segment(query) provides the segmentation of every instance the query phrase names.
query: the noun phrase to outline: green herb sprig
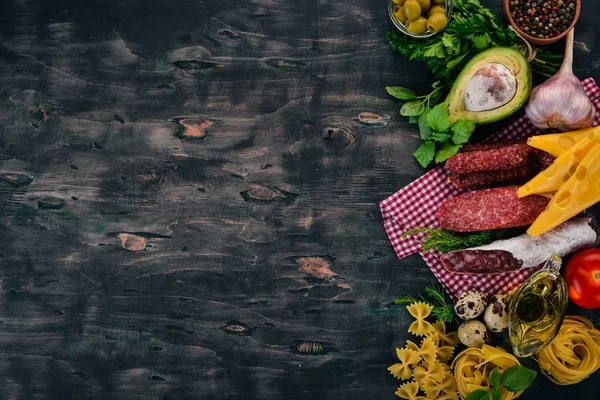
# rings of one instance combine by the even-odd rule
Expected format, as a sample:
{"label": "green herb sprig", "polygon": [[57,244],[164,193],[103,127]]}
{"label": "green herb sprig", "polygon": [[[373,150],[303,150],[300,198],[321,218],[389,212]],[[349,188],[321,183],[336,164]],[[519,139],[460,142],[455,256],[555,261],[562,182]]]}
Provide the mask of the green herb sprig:
{"label": "green herb sprig", "polygon": [[426,234],[422,241],[422,247],[424,252],[436,249],[442,253],[446,253],[451,251],[467,249],[473,247],[481,246],[506,237],[509,231],[505,229],[499,230],[491,230],[467,234],[462,234],[442,229],[434,229],[424,227],[413,229],[402,234],[402,239],[414,235],[424,233]]}
{"label": "green herb sprig", "polygon": [[478,389],[470,393],[466,396],[465,400],[500,400],[503,394],[502,389],[509,392],[516,393],[526,389],[529,387],[537,375],[537,372],[522,366],[514,366],[505,370],[503,374],[500,377],[499,369],[495,368],[490,375],[490,390]]}
{"label": "green herb sprig", "polygon": [[423,302],[433,307],[432,314],[439,320],[450,323],[456,321],[456,315],[454,311],[453,304],[446,296],[442,288],[431,285],[428,285],[425,289],[425,295],[413,296],[409,295],[399,296],[394,299],[395,304],[411,304],[417,302]]}
{"label": "green herb sprig", "polygon": [[402,115],[415,118],[419,128],[420,137],[425,142],[412,154],[425,169],[433,160],[437,163],[445,161],[459,151],[463,144],[467,143],[475,129],[475,124],[467,120],[459,120],[450,126],[448,111],[445,103],[439,104],[431,108],[432,103],[437,101],[437,93],[441,93],[441,87],[437,88],[427,96],[417,96],[409,89],[398,87],[386,87],[387,93],[401,100],[410,100],[399,110]]}

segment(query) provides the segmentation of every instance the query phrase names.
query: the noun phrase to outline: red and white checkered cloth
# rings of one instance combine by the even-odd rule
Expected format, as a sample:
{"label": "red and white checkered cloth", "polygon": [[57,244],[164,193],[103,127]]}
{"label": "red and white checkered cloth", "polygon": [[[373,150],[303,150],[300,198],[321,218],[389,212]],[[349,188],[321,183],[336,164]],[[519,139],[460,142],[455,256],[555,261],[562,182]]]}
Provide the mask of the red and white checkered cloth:
{"label": "red and white checkered cloth", "polygon": [[[438,280],[453,299],[466,290],[479,290],[484,292],[488,295],[507,292],[519,285],[541,267],[507,273],[480,275],[458,274],[450,272],[444,269],[439,259],[440,253],[436,251],[422,252],[420,240],[423,235],[416,235],[405,238],[401,237],[403,233],[418,227],[439,228],[436,218],[436,214],[442,201],[464,192],[453,187],[447,180],[447,173],[444,167],[437,167],[381,202],[380,206],[386,231],[397,254],[400,259],[418,252],[430,268]],[[490,137],[488,141],[503,141],[522,140],[540,133],[524,115],[512,122],[509,126]],[[600,89],[592,78],[586,78],[582,83],[587,94],[595,105],[596,111],[596,119],[594,125],[600,125]]]}

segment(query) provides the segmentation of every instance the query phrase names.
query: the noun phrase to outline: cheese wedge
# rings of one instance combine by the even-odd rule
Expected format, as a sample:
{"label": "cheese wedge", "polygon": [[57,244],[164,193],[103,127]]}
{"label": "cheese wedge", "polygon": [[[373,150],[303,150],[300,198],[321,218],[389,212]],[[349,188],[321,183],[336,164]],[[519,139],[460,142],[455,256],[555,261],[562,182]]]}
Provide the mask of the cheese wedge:
{"label": "cheese wedge", "polygon": [[596,135],[600,135],[600,127],[594,127],[581,130],[563,133],[534,136],[528,139],[527,144],[532,147],[545,151],[556,157],[561,156],[565,151],[570,149],[571,147],[584,138],[590,133],[595,133]]}
{"label": "cheese wedge", "polygon": [[578,214],[599,201],[600,201],[600,144],[595,144],[580,163],[575,172],[561,187],[545,209],[526,232],[532,236],[539,236],[553,229],[557,226]]}
{"label": "cheese wedge", "polygon": [[518,190],[517,195],[519,198],[534,194],[539,194],[557,191],[563,183],[567,181],[574,172],[582,159],[595,144],[600,141],[600,136],[589,132],[587,136],[566,151],[554,161],[552,165],[533,178]]}

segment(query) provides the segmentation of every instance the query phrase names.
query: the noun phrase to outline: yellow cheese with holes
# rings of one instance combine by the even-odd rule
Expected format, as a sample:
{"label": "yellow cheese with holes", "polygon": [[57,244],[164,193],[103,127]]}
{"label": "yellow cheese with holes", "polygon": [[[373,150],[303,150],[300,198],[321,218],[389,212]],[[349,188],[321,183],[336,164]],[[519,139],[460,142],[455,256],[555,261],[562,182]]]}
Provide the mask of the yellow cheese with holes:
{"label": "yellow cheese with holes", "polygon": [[530,227],[527,232],[533,236],[539,236],[549,231],[593,205],[600,200],[600,144],[596,143],[579,164],[574,174],[570,177],[568,181],[562,185],[550,202],[547,207],[539,216]]}
{"label": "yellow cheese with holes", "polygon": [[578,142],[584,138],[590,133],[593,133],[600,136],[600,127],[595,127],[576,131],[562,133],[543,135],[530,137],[526,143],[530,146],[545,151],[556,157],[560,156]]}
{"label": "yellow cheese with holes", "polygon": [[574,172],[581,160],[596,143],[600,141],[600,136],[592,132],[565,152],[555,160],[553,164],[533,178],[519,189],[517,193],[519,198],[534,194],[539,194],[557,191],[563,183],[567,181]]}

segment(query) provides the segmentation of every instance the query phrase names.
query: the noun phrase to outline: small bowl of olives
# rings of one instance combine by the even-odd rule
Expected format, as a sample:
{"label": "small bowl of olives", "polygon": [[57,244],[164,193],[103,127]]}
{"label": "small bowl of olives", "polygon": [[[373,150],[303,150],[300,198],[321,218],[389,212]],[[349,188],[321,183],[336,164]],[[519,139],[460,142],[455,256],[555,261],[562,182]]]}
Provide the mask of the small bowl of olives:
{"label": "small bowl of olives", "polygon": [[395,26],[406,35],[416,38],[428,38],[444,30],[450,19],[452,14],[453,4],[452,0],[389,0],[388,12],[391,19]]}

